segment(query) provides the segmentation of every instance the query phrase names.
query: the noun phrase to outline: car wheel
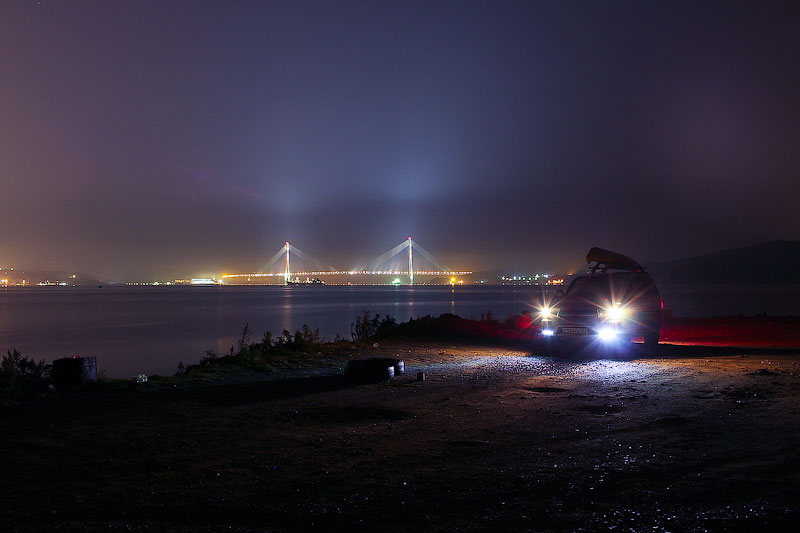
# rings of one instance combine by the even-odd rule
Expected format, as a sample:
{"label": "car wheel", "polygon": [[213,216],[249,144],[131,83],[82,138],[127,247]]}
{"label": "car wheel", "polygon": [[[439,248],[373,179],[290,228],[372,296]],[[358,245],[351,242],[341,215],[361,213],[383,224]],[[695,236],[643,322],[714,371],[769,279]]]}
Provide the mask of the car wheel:
{"label": "car wheel", "polygon": [[644,344],[645,346],[650,348],[658,346],[659,340],[659,334],[649,334],[643,336]]}

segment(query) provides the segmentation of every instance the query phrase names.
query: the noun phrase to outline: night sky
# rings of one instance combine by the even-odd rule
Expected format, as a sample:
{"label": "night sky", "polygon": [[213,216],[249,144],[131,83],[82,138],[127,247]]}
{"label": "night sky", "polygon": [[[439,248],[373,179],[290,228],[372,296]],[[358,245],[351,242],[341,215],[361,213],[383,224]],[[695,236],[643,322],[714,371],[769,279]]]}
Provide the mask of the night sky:
{"label": "night sky", "polygon": [[565,269],[579,265],[590,245],[617,249],[646,263],[775,239],[800,239],[800,3],[726,2],[302,2],[36,1],[6,0],[0,4],[0,264],[82,271],[117,280],[164,278],[261,269],[286,239],[329,265],[348,268],[381,254],[410,235],[452,268]]}

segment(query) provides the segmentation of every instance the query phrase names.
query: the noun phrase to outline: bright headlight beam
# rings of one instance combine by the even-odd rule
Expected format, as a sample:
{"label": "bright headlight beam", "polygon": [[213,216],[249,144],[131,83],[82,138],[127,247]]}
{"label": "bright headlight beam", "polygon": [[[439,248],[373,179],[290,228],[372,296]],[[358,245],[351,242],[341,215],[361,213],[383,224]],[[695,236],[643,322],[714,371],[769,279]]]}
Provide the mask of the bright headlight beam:
{"label": "bright headlight beam", "polygon": [[617,335],[617,331],[613,329],[609,328],[604,328],[600,330],[599,329],[598,334],[599,338],[604,341],[610,341],[615,339]]}
{"label": "bright headlight beam", "polygon": [[540,314],[541,318],[549,318],[552,316],[552,312],[550,308],[549,307],[545,307],[541,309]]}
{"label": "bright headlight beam", "polygon": [[609,319],[614,320],[619,320],[623,318],[626,313],[625,309],[617,305],[613,305],[606,309],[606,315]]}

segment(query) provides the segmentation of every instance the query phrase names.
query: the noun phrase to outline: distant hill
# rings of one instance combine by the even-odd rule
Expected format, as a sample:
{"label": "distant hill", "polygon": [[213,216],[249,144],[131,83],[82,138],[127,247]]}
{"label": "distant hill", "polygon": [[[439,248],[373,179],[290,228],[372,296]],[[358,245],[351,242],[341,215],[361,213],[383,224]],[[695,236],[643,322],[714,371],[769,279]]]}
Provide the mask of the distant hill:
{"label": "distant hill", "polygon": [[761,284],[800,284],[800,241],[771,241],[758,245],[721,251],[693,257],[648,265],[647,271],[651,273],[659,284],[675,283],[686,284],[731,284],[738,283]]}

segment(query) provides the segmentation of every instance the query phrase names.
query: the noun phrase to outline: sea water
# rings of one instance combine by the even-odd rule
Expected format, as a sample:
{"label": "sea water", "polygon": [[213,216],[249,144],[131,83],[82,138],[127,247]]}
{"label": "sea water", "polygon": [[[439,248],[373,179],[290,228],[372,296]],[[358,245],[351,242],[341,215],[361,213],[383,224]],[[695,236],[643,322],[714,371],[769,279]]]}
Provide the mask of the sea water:
{"label": "sea water", "polygon": [[[199,361],[208,350],[224,354],[238,341],[245,325],[249,325],[252,342],[259,341],[266,330],[279,336],[285,328],[292,332],[306,324],[331,340],[337,335],[349,339],[351,323],[366,310],[373,314],[390,315],[400,321],[415,317],[448,313],[477,319],[489,311],[500,320],[527,310],[533,311],[552,291],[546,292],[540,287],[508,286],[344,286],[246,287],[224,286],[196,287],[106,287],[48,287],[0,289],[0,350],[17,349],[25,356],[48,361],[72,355],[96,356],[100,368],[112,377],[127,377],[139,374],[173,374],[179,362],[190,364]],[[800,286],[783,287],[662,287],[661,292],[667,309],[680,316],[712,316],[742,314],[796,314],[800,296]]]}

